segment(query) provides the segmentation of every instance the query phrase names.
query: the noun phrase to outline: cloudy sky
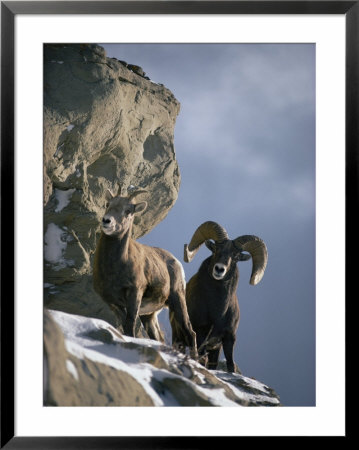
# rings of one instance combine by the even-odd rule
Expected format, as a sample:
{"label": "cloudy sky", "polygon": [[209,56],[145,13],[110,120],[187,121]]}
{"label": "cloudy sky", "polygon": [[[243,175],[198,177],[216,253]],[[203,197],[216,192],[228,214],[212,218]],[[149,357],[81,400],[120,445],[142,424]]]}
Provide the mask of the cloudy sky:
{"label": "cloudy sky", "polygon": [[[251,262],[239,263],[240,275],[238,294],[241,317],[235,350],[235,359],[244,375],[254,377],[275,389],[285,406],[315,406],[315,46],[311,44],[101,44],[110,56],[141,66],[153,82],[162,83],[171,90],[182,105],[175,127],[175,150],[181,173],[181,185],[178,200],[164,221],[140,241],[149,244],[166,248],[183,262],[183,244],[188,243],[197,226],[207,220],[213,220],[225,227],[232,239],[244,234],[255,234],[266,242],[270,256],[263,280],[256,286],[249,285]],[[203,259],[210,255],[204,245],[191,264],[183,263],[187,281],[197,270]],[[166,317],[161,315],[166,326]]]}

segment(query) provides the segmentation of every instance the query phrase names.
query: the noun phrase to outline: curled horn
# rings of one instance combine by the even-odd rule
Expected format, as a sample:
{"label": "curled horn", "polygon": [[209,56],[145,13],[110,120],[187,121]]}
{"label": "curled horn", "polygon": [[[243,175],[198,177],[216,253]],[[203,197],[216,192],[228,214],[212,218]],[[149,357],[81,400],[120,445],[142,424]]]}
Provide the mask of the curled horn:
{"label": "curled horn", "polygon": [[122,188],[120,184],[118,184],[117,192],[115,193],[113,193],[115,192],[109,189],[107,191],[111,196],[113,198],[119,196],[123,195],[122,194]]}
{"label": "curled horn", "polygon": [[198,251],[200,247],[206,240],[211,239],[216,242],[220,242],[228,239],[228,235],[225,229],[220,225],[215,222],[211,221],[207,221],[202,224],[198,227],[193,235],[191,240],[189,244],[185,244],[184,249],[184,262],[191,262],[195,255]]}
{"label": "curled horn", "polygon": [[251,254],[252,260],[252,271],[250,280],[250,284],[255,285],[259,283],[263,276],[267,263],[268,259],[268,255],[267,248],[264,242],[259,237],[252,235],[243,235],[233,240],[234,245],[241,251],[245,251]]}

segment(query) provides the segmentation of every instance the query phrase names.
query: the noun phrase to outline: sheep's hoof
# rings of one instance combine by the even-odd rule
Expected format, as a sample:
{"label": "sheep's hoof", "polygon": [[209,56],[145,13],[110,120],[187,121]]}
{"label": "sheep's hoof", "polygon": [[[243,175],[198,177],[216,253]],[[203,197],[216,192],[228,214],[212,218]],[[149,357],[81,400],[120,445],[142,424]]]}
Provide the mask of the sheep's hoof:
{"label": "sheep's hoof", "polygon": [[217,368],[217,363],[209,363],[208,365],[208,369],[211,370],[216,370]]}

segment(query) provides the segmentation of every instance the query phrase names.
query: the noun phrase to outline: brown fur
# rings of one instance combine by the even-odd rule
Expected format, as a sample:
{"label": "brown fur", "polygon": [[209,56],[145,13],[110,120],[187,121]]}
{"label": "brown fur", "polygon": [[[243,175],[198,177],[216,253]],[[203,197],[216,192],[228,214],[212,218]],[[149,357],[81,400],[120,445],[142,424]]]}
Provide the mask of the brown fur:
{"label": "brown fur", "polygon": [[122,311],[126,317],[123,326],[125,335],[135,336],[135,321],[139,315],[150,339],[163,340],[162,334],[157,320],[157,314],[164,307],[168,307],[182,331],[183,340],[182,345],[190,347],[192,355],[196,354],[196,338],[188,317],[185,299],[185,286],[180,263],[166,250],[141,244],[135,241],[131,236],[134,214],[141,212],[147,207],[146,201],[135,205],[131,199],[135,196],[131,193],[130,197],[114,197],[110,196],[107,210],[104,216],[102,232],[96,249],[93,268],[94,288],[106,303],[112,306],[114,310],[118,309]]}

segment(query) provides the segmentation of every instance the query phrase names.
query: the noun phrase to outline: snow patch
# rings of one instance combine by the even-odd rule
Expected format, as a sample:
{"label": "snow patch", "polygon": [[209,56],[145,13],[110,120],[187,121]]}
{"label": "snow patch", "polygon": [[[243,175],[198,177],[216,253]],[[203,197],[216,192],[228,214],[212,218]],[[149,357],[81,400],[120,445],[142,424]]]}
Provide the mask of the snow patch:
{"label": "snow patch", "polygon": [[76,126],[72,124],[68,125],[70,126],[66,126],[68,127],[66,128],[68,132],[69,132]]}
{"label": "snow patch", "polygon": [[55,197],[58,203],[55,212],[59,212],[68,205],[72,196],[76,189],[74,188],[75,189],[71,189],[65,190],[55,189]]}
{"label": "snow patch", "polygon": [[49,262],[55,264],[59,263],[63,257],[63,253],[66,248],[67,243],[62,240],[63,232],[58,226],[53,223],[50,223],[47,228],[45,235],[45,259]]}
{"label": "snow patch", "polygon": [[211,401],[211,403],[215,406],[221,406],[240,407],[241,405],[229,399],[225,394],[225,390],[222,388],[206,389],[202,387],[198,386],[197,388],[198,390],[203,392]]}
{"label": "snow patch", "polygon": [[69,373],[78,381],[79,378],[77,370],[75,366],[71,360],[67,359],[66,362],[66,367]]}
{"label": "snow patch", "polygon": [[256,380],[246,377],[242,377],[249,388],[263,392],[263,395],[257,394],[252,394],[247,392],[239,387],[234,386],[233,384],[227,381],[231,378],[231,374],[221,371],[213,371],[213,373],[225,383],[232,391],[235,395],[242,398],[249,404],[250,402],[254,403],[267,402],[275,404],[279,403],[278,399],[269,397],[267,394],[265,385],[264,385]]}
{"label": "snow patch", "polygon": [[44,238],[45,243],[44,248],[44,257],[46,261],[54,265],[54,270],[59,270],[67,266],[72,266],[75,262],[72,260],[66,260],[64,257],[64,253],[66,249],[67,245],[67,234],[60,227],[53,223],[50,223],[47,228]]}

